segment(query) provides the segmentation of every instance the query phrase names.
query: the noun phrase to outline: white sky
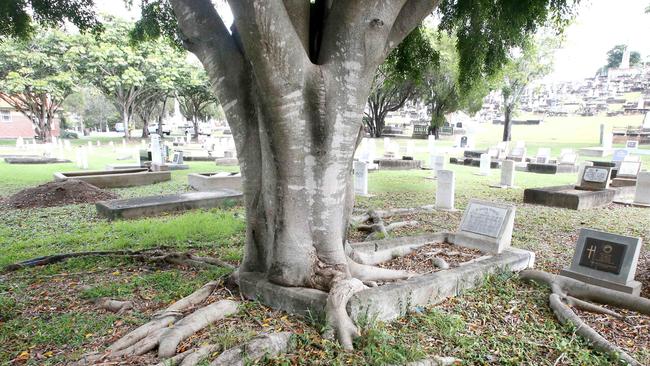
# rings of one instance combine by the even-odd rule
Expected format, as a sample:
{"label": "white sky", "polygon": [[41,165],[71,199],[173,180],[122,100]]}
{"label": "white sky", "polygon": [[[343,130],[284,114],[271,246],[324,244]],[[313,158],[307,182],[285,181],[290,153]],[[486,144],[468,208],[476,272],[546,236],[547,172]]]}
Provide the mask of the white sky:
{"label": "white sky", "polygon": [[[565,31],[566,40],[563,48],[556,52],[555,63],[555,71],[546,79],[553,81],[564,81],[577,80],[593,76],[598,68],[606,64],[606,52],[616,44],[628,44],[632,50],[640,52],[643,60],[650,61],[650,15],[644,12],[645,8],[650,4],[650,0],[582,0],[575,21]],[[139,18],[139,2],[136,0],[133,9],[129,12],[125,7],[124,2],[119,0],[97,0],[98,11],[133,20]],[[222,16],[226,25],[230,25],[232,21],[232,15],[224,1],[216,1],[219,12]]]}

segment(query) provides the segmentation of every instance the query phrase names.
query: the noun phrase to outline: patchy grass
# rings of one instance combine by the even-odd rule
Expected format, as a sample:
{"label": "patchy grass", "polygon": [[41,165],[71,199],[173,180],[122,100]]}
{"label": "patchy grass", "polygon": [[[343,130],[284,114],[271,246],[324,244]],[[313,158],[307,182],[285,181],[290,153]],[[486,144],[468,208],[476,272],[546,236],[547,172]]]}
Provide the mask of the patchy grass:
{"label": "patchy grass", "polygon": [[[357,351],[344,353],[336,343],[321,339],[319,332],[324,326],[323,318],[304,319],[273,310],[254,302],[246,302],[237,315],[216,323],[181,344],[181,350],[211,341],[229,347],[250,339],[260,332],[291,330],[295,333],[295,351],[261,364],[340,365],[372,365],[399,364],[434,354],[458,357],[467,364],[534,365],[611,365],[615,361],[591,349],[573,330],[558,323],[548,307],[548,288],[522,282],[508,274],[487,278],[484,285],[434,307],[422,308],[394,322],[384,323],[368,320],[361,324],[364,337],[356,341]],[[57,365],[69,364],[85,353],[103,349],[116,337],[145,322],[157,311],[212,279],[225,275],[227,271],[219,268],[200,271],[121,258],[77,258],[45,267],[27,269],[0,277],[0,364]],[[89,250],[139,249],[166,246],[180,250],[190,249],[235,263],[242,259],[245,227],[242,209],[202,210],[145,219],[108,222],[98,216],[92,204],[24,210],[0,209],[0,266],[42,255]],[[645,285],[644,296],[649,296],[650,278],[650,211],[617,205],[585,211],[575,211],[522,204],[523,188],[574,183],[573,174],[544,175],[516,172],[515,183],[519,188],[506,190],[489,188],[489,184],[498,181],[499,171],[494,169],[489,177],[476,176],[478,168],[448,165],[456,174],[456,207],[463,210],[471,197],[517,204],[513,246],[536,251],[538,268],[556,272],[570,262],[579,228],[586,227],[642,237],[644,242],[637,277]],[[424,179],[431,173],[426,171],[381,171],[370,173],[369,190],[375,197],[358,199],[357,208],[411,207],[434,203],[436,181]],[[7,196],[21,189],[52,180],[52,172],[78,170],[71,164],[32,166],[14,166],[0,162],[0,196]],[[237,167],[218,167],[208,162],[189,162],[190,171],[173,171],[172,181],[153,185],[112,190],[123,198],[188,191],[186,174],[195,172],[233,171]],[[416,227],[401,229],[392,234],[398,236],[457,229],[462,212],[437,212],[430,214],[416,214],[407,219],[420,222]],[[549,140],[555,154],[563,147],[593,146],[597,144],[598,119],[581,121],[580,130],[586,134],[573,145],[560,133],[555,140],[542,136],[521,137],[528,141],[529,153]],[[91,300],[103,296],[136,302],[136,309],[133,313],[115,315],[96,308]],[[91,169],[103,169],[104,165],[115,162],[116,153],[103,146],[91,160]],[[134,364],[151,364],[157,360],[151,354],[132,360]],[[212,298],[240,298],[221,289]],[[648,350],[634,354],[644,363],[650,364]],[[515,139],[530,132],[515,125]],[[563,120],[547,119],[545,127],[559,125]],[[417,141],[416,146],[424,151],[427,141]],[[490,132],[478,145],[489,144]],[[451,141],[440,141],[440,146],[450,146]],[[635,123],[620,119],[620,125]]]}

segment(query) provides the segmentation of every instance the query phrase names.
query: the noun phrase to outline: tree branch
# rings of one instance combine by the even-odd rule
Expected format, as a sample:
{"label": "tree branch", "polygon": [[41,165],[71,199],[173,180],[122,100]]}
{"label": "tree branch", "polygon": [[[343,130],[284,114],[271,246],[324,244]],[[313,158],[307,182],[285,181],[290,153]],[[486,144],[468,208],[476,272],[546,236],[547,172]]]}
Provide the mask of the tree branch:
{"label": "tree branch", "polygon": [[409,33],[423,21],[425,17],[435,10],[441,0],[407,0],[396,19],[390,32],[386,46],[386,54],[389,54],[391,50],[395,48]]}

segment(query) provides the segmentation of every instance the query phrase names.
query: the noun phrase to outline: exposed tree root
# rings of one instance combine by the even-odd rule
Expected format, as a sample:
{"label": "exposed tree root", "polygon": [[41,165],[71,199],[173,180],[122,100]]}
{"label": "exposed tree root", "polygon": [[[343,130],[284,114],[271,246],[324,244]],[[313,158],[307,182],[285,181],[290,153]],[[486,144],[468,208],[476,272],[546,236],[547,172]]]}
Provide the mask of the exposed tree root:
{"label": "exposed tree root", "polygon": [[348,266],[352,277],[362,281],[382,281],[380,282],[408,279],[417,275],[416,273],[412,273],[407,271],[388,269],[357,263],[351,259],[348,259]]}
{"label": "exposed tree root", "polygon": [[197,349],[191,350],[193,351],[182,360],[181,366],[194,366],[198,364],[207,358],[213,353],[219,351],[222,347],[219,345],[204,345]]}
{"label": "exposed tree root", "polygon": [[432,205],[423,206],[414,208],[401,208],[385,210],[370,210],[363,214],[351,217],[350,223],[353,225],[359,224],[368,221],[372,216],[376,216],[382,218],[394,216],[399,216],[404,215],[426,213],[430,213],[435,212],[434,206]]}
{"label": "exposed tree root", "polygon": [[367,232],[369,232],[365,240],[368,241],[382,238],[386,238],[390,232],[399,228],[407,226],[413,226],[419,223],[416,221],[409,221],[397,222],[386,225],[385,224],[381,216],[375,210],[369,210],[367,214],[367,219],[361,222],[370,221],[370,224],[360,224],[357,226],[357,230]]}
{"label": "exposed tree root", "polygon": [[327,338],[331,338],[336,337],[341,345],[345,350],[353,350],[353,339],[359,336],[359,330],[347,313],[346,305],[349,299],[356,293],[367,288],[358,278],[348,278],[334,281],[328,296],[325,309],[326,317],[326,321],[329,327],[328,331],[323,335]]}
{"label": "exposed tree root", "polygon": [[174,327],[167,329],[162,335],[158,347],[158,353],[159,357],[164,358],[170,357],[176,354],[176,348],[181,341],[187,338],[215,321],[220,320],[232,314],[237,312],[238,307],[238,303],[230,300],[222,300],[204,307],[187,316],[180,321],[174,324]]}
{"label": "exposed tree root", "polygon": [[275,356],[288,351],[290,346],[291,332],[282,332],[278,333],[266,334],[254,338],[250,341],[242,345],[226,350],[213,361],[209,366],[243,366],[245,360],[251,361],[255,361],[266,355],[271,356]]}
{"label": "exposed tree root", "polygon": [[448,357],[434,356],[429,358],[407,363],[401,366],[446,366],[461,365],[462,361],[459,359],[452,357]]}
{"label": "exposed tree root", "polygon": [[619,347],[607,340],[587,324],[571,309],[570,305],[590,311],[621,317],[620,314],[586,301],[590,300],[638,312],[643,314],[650,315],[650,299],[640,297],[588,284],[569,278],[534,270],[525,270],[520,273],[520,278],[531,280],[549,285],[553,291],[549,296],[550,305],[561,324],[569,323],[576,327],[576,332],[588,340],[594,348],[609,354],[613,354],[631,365],[640,366],[642,365]]}
{"label": "exposed tree root", "polygon": [[133,309],[133,301],[124,301],[114,300],[107,298],[99,298],[93,302],[100,307],[106,310],[116,313],[122,313],[129,310]]}
{"label": "exposed tree root", "polygon": [[[164,355],[174,356],[177,344],[195,331],[201,329],[211,322],[231,313],[232,307],[236,308],[236,303],[228,300],[223,300],[200,309],[178,322],[176,321],[182,318],[182,312],[194,308],[205,300],[214,290],[219,285],[220,281],[211,281],[193,293],[179,300],[155,315],[154,319],[130,332],[115,342],[102,355],[87,355],[78,363],[83,364],[100,360],[140,355],[150,351],[162,344]],[[174,324],[175,328],[168,328]],[[168,351],[172,347],[172,352]]]}
{"label": "exposed tree root", "polygon": [[2,270],[3,274],[19,270],[25,268],[48,265],[64,261],[71,258],[99,256],[100,257],[128,257],[144,261],[159,263],[166,263],[185,266],[202,269],[217,266],[235,270],[235,266],[228,263],[217,258],[197,256],[191,253],[185,253],[168,251],[166,247],[160,247],[135,251],[128,250],[106,251],[93,251],[59,254],[35,258],[25,261],[5,266]]}
{"label": "exposed tree root", "polygon": [[443,270],[449,269],[450,267],[448,263],[442,258],[438,257],[435,257],[431,259],[434,266]]}
{"label": "exposed tree root", "polygon": [[375,265],[383,263],[399,257],[402,257],[409,254],[425,244],[421,244],[417,245],[405,245],[389,249],[381,250],[370,253],[354,250],[350,245],[348,250],[350,258],[356,262],[362,264],[371,265]]}

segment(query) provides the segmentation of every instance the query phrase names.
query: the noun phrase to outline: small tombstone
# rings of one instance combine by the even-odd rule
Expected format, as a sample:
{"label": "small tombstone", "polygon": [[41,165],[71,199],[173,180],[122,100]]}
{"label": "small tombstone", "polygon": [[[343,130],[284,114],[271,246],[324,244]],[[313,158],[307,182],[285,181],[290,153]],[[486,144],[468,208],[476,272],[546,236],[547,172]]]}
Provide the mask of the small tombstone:
{"label": "small tombstone", "polygon": [[640,162],[640,156],[638,155],[628,155],[622,160],[625,161],[636,162]]}
{"label": "small tombstone", "polygon": [[445,168],[445,156],[443,155],[433,155],[435,156],[430,156],[430,160],[432,165],[432,177],[434,180],[437,176],[437,171],[442,170]]}
{"label": "small tombstone", "polygon": [[354,179],[354,186],[355,194],[363,196],[368,196],[368,167],[366,163],[361,161],[356,161],[353,163]]}
{"label": "small tombstone", "polygon": [[160,136],[156,134],[151,134],[150,137],[151,143],[152,165],[154,164],[159,166],[163,164],[163,160],[161,147],[160,142]]}
{"label": "small tombstone", "polygon": [[109,141],[109,143],[108,144],[111,149],[111,150],[115,151],[114,144],[114,142],[113,141]]}
{"label": "small tombstone", "polygon": [[586,168],[587,167],[593,166],[593,162],[589,161],[585,162],[581,162],[578,171],[576,186],[580,186],[581,182],[582,184],[582,179],[584,172],[584,171]]}
{"label": "small tombstone", "polygon": [[550,156],[551,152],[550,148],[539,148],[536,157],[535,162],[538,163],[543,164],[547,164],[550,159]]}
{"label": "small tombstone", "polygon": [[435,155],[435,136],[433,135],[428,135],[427,144],[427,148],[430,155]]}
{"label": "small tombstone", "polygon": [[576,153],[570,152],[571,153],[566,153],[560,156],[559,164],[574,165],[576,164],[577,160],[578,157]]}
{"label": "small tombstone", "polygon": [[637,176],[636,185],[636,189],[634,199],[634,204],[645,206],[650,206],[650,172],[639,172]]}
{"label": "small tombstone", "polygon": [[499,148],[493,147],[488,149],[488,154],[490,158],[493,158],[498,159],[500,154],[500,152]]}
{"label": "small tombstone", "polygon": [[641,162],[626,161],[622,161],[619,166],[618,171],[616,177],[619,178],[629,178],[636,179],[641,167]]}
{"label": "small tombstone", "polygon": [[611,173],[611,167],[593,166],[589,167],[585,167],[580,184],[577,188],[585,190],[603,190],[609,188],[609,184]]}
{"label": "small tombstone", "polygon": [[629,151],[625,149],[616,149],[614,152],[612,159],[612,162],[618,162],[622,161],[629,155]]}
{"label": "small tombstone", "polygon": [[460,148],[466,148],[468,144],[468,137],[466,136],[462,136],[460,139]]}
{"label": "small tombstone", "polygon": [[436,172],[437,178],[437,184],[436,195],[435,208],[443,210],[454,210],[455,188],[455,179],[454,172],[450,170],[439,170]]}
{"label": "small tombstone", "polygon": [[516,147],[511,150],[509,156],[508,154],[508,158],[513,160],[520,161],[525,161],[526,151],[525,147]]}
{"label": "small tombstone", "polygon": [[172,163],[175,164],[179,165],[184,163],[183,158],[183,152],[181,151],[175,151],[173,157]]}
{"label": "small tombstone", "polygon": [[88,169],[89,163],[89,156],[88,151],[86,147],[83,147],[79,150],[81,150],[80,155],[80,162],[81,168],[85,170]]}
{"label": "small tombstone", "polygon": [[513,205],[503,204],[474,199],[470,199],[467,207],[464,212],[461,222],[458,234],[466,245],[473,247],[492,253],[500,253],[505,249],[510,246],[514,224],[515,207]]}
{"label": "small tombstone", "polygon": [[134,149],[133,152],[133,157],[135,161],[138,166],[142,166],[141,159],[140,150],[138,149]]}
{"label": "small tombstone", "polygon": [[126,147],[126,139],[123,138],[122,141],[122,148],[125,149]]}
{"label": "small tombstone", "polygon": [[510,188],[514,187],[515,162],[511,160],[505,160],[502,164],[501,171],[500,188]]}
{"label": "small tombstone", "polygon": [[480,155],[480,170],[479,175],[488,176],[490,175],[491,171],[491,158],[489,154],[484,153]]}
{"label": "small tombstone", "polygon": [[98,140],[96,143],[97,148],[98,147],[101,147],[101,142]]}
{"label": "small tombstone", "polygon": [[583,228],[581,230],[572,262],[568,269],[563,269],[560,274],[583,282],[639,296],[641,288],[641,283],[634,280],[637,264],[642,242],[641,238],[624,236]]}
{"label": "small tombstone", "polygon": [[522,149],[526,147],[525,141],[516,141],[515,148],[522,148]]}
{"label": "small tombstone", "polygon": [[634,150],[638,149],[639,141],[633,140],[630,140],[626,141],[626,149],[633,150]]}
{"label": "small tombstone", "polygon": [[408,142],[407,140],[406,151],[406,155],[409,156],[414,156],[415,150],[415,145],[414,141],[410,140]]}
{"label": "small tombstone", "polygon": [[610,132],[605,132],[603,135],[602,149],[603,148],[608,150],[612,148],[613,138],[613,134]]}

